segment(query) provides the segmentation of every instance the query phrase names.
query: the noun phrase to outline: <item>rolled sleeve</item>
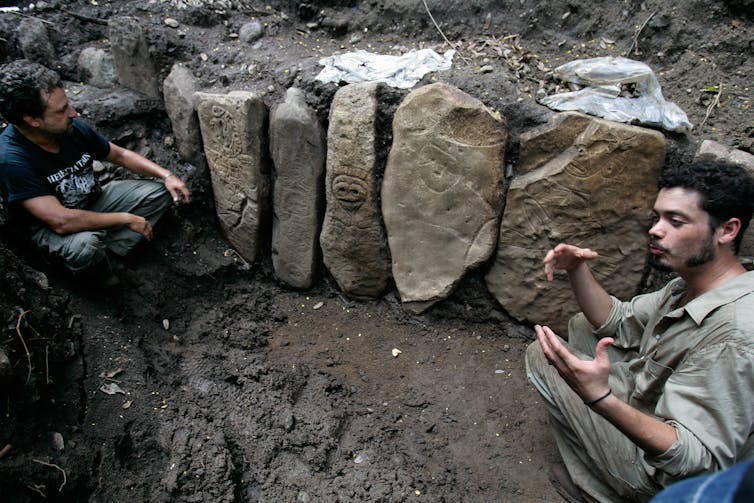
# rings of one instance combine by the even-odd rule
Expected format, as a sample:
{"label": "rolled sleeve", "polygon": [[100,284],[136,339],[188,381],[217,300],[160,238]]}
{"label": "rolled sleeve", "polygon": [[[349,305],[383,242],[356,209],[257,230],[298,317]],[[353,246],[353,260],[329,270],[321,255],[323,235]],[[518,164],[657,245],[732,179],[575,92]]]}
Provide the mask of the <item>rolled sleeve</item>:
{"label": "rolled sleeve", "polygon": [[676,428],[678,439],[670,449],[658,456],[646,458],[647,462],[658,470],[658,481],[667,483],[696,474],[724,469],[739,461],[738,454],[748,440],[754,421],[754,408],[751,404],[751,398],[754,394],[754,355],[750,346],[729,342],[712,346],[696,353],[669,378],[663,395],[657,405],[656,415]]}
{"label": "rolled sleeve", "polygon": [[598,338],[611,337],[615,339],[614,346],[624,348],[635,348],[639,346],[646,326],[652,315],[658,311],[658,307],[665,296],[663,290],[653,293],[638,296],[628,302],[622,301],[611,295],[612,303],[611,309],[605,322],[593,332]]}

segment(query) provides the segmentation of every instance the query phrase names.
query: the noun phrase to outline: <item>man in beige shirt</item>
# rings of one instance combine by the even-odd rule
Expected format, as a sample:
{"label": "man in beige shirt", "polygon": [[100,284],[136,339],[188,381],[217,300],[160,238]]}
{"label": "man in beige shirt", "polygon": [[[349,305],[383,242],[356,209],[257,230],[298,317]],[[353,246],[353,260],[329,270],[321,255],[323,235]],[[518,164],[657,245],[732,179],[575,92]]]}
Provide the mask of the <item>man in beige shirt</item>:
{"label": "man in beige shirt", "polygon": [[652,265],[679,275],[661,290],[623,302],[609,295],[596,281],[587,263],[600,257],[595,251],[562,243],[548,252],[544,260],[546,277],[552,281],[555,270],[565,270],[582,312],[570,321],[568,343],[546,326],[535,326],[538,340],[528,348],[526,357],[527,375],[544,399],[552,420],[554,435],[571,480],[561,480],[561,494],[574,501],[647,501],[665,486],[689,476],[721,470],[754,455],[754,272],[746,272],[737,255],[741,239],[754,211],[754,181],[743,168],[722,163],[704,162],[667,169],[658,180],[659,193],[654,206],[654,223],[649,232],[649,250]]}

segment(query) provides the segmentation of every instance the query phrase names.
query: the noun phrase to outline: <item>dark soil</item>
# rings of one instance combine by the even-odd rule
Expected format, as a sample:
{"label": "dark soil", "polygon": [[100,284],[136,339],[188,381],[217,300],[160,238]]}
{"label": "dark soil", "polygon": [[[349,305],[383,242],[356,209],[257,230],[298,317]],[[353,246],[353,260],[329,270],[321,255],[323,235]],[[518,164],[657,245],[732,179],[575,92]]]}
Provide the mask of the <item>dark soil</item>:
{"label": "dark soil", "polygon": [[[14,373],[1,379],[0,449],[0,491],[3,501],[396,501],[558,501],[548,481],[548,467],[558,459],[540,399],[525,379],[522,354],[534,335],[530,327],[509,318],[485,290],[481,270],[467,279],[453,296],[418,317],[402,310],[395,291],[373,302],[347,299],[326,275],[308,292],[289,291],[276,283],[267,249],[251,267],[236,256],[217,228],[207,173],[181,163],[170,141],[170,125],[159,104],[109,109],[76,82],[84,80],[75,60],[84,46],[106,46],[108,17],[128,14],[142,19],[165,76],[175,60],[187,63],[206,91],[252,90],[274,105],[291,84],[302,88],[325,126],[335,85],[315,82],[320,57],[359,48],[393,55],[415,48],[449,48],[421,2],[396,0],[305,2],[184,2],[200,5],[179,10],[175,1],[42,1],[25,15],[45,19],[74,105],[86,104],[84,117],[120,144],[144,152],[169,169],[192,176],[193,204],[174,211],[157,230],[158,238],[121,264],[122,287],[108,291],[84,285],[43,262],[2,226],[0,312],[6,328],[1,344],[10,356]],[[668,133],[668,163],[689,161],[701,140],[711,139],[752,152],[754,129],[751,112],[754,39],[751,2],[470,1],[427,2],[445,37],[460,45],[453,70],[428,76],[419,85],[438,80],[449,82],[504,114],[510,131],[507,161],[516,171],[518,134],[543,122],[551,112],[535,103],[536,95],[556,90],[549,73],[556,65],[578,58],[629,54],[654,68],[666,98],[682,107],[696,127],[688,134]],[[22,15],[5,13],[0,14],[1,61],[20,58],[16,30]],[[252,18],[265,23],[265,35],[255,45],[245,45],[234,35]],[[101,389],[114,383],[123,393],[107,394]],[[179,21],[178,29],[163,24],[168,16]],[[389,121],[385,121],[382,137],[389,138]]]}

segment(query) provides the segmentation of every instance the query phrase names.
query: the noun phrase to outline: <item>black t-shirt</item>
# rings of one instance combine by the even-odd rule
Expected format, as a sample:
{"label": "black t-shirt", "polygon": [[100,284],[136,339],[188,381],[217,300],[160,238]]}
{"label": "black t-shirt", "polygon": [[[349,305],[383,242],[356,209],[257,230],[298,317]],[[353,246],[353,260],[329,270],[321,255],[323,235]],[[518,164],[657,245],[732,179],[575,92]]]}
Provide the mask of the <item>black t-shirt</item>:
{"label": "black t-shirt", "polygon": [[65,207],[83,209],[99,196],[101,189],[93,170],[93,159],[102,160],[109,154],[109,142],[80,120],[74,119],[71,132],[61,136],[59,140],[60,149],[59,153],[50,153],[29,140],[14,125],[9,125],[0,136],[0,193],[7,206],[10,218],[17,222],[21,220],[29,224],[35,221],[18,203],[31,198],[49,195],[55,196]]}

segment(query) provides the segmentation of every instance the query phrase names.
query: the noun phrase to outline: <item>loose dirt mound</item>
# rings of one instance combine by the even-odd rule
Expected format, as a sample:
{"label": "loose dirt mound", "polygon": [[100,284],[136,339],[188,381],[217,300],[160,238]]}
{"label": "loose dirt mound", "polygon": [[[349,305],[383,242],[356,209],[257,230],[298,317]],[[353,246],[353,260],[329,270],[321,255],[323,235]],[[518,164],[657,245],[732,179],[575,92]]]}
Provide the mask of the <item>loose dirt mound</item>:
{"label": "loose dirt mound", "polygon": [[[157,239],[123,264],[124,288],[114,292],[94,291],[47,266],[3,231],[0,260],[5,275],[0,300],[14,376],[4,381],[0,445],[13,444],[1,460],[0,491],[7,500],[134,501],[555,501],[558,497],[547,481],[547,467],[557,459],[540,399],[524,379],[522,355],[533,331],[508,318],[487,293],[479,274],[468,279],[454,296],[418,318],[403,311],[393,293],[373,303],[346,300],[325,278],[310,292],[291,292],[275,284],[267,252],[250,269],[232,253],[217,229],[206,178],[194,181],[196,202],[162,222]],[[101,45],[108,34],[103,22],[113,15],[131,14],[144,22],[167,74],[173,61],[184,61],[206,90],[252,89],[274,105],[290,85],[302,87],[325,125],[335,85],[315,83],[319,57],[359,48],[393,55],[420,46],[446,50],[445,35],[459,51],[453,70],[423,80],[441,79],[464,90],[505,115],[512,133],[507,158],[515,168],[518,134],[542,122],[550,112],[535,103],[535,97],[555,90],[550,69],[571,59],[627,53],[650,64],[658,76],[666,98],[680,105],[696,128],[688,135],[669,134],[668,163],[688,161],[703,138],[752,151],[754,127],[751,121],[752,26],[750,2],[626,2],[605,5],[581,2],[429,2],[434,22],[420,2],[287,2],[107,1],[40,2],[33,12],[0,15],[3,62],[20,57],[15,28],[26,15],[44,19],[59,57],[58,69],[69,82],[84,80],[75,62],[81,47]],[[88,118],[127,147],[144,150],[169,169],[185,170],[166,137],[171,136],[163,113],[108,117],[93,110]],[[266,35],[253,45],[243,46],[235,35],[252,18],[263,21]],[[165,17],[178,20],[178,29],[164,25]]]}

